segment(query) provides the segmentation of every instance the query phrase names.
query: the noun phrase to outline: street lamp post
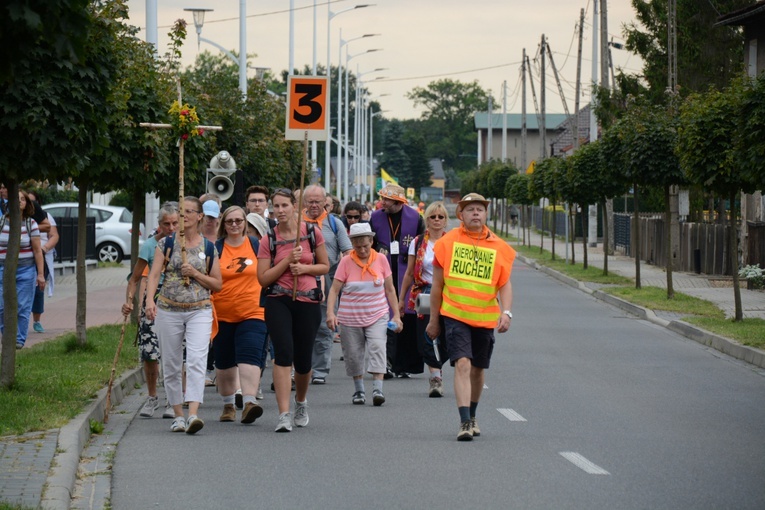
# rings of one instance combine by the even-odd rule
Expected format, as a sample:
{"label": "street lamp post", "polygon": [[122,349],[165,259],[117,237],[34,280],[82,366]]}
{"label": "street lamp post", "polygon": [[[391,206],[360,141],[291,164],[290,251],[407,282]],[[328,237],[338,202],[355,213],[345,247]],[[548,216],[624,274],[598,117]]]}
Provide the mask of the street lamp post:
{"label": "street lamp post", "polygon": [[[342,13],[375,5],[376,4],[361,4],[345,9],[336,12],[332,12],[331,7],[331,2],[327,2],[328,11],[327,26],[327,56],[326,75],[329,82],[331,71],[331,20]],[[328,192],[330,188],[330,170],[329,172],[330,162],[331,137],[328,137],[325,146],[325,188]],[[331,105],[329,100],[327,105],[331,114]],[[338,139],[339,141],[340,133],[338,128]],[[338,118],[339,116],[339,108],[338,110]]]}
{"label": "street lamp post", "polygon": [[363,199],[364,203],[371,198],[371,190],[374,183],[374,127],[374,117],[384,114],[384,110],[378,110],[380,111],[370,113],[369,132],[370,130],[369,143],[370,151],[369,166],[369,173],[365,172],[363,185],[365,186],[363,194]]}
{"label": "street lamp post", "polygon": [[[342,157],[342,122],[343,100],[342,92],[343,88],[342,59],[342,48],[351,42],[357,40],[370,37],[378,36],[381,34],[367,34],[347,40],[342,40],[342,29],[340,29],[340,36],[338,53],[338,57],[337,102],[337,131],[338,135],[337,152],[337,157],[336,194],[339,200],[343,203],[341,169],[344,168]],[[343,197],[345,198],[347,202],[347,197]]]}
{"label": "street lamp post", "polygon": [[239,0],[240,7],[239,11],[240,17],[239,58],[236,57],[229,51],[222,46],[208,39],[201,37],[201,33],[206,12],[210,12],[214,9],[196,8],[185,8],[184,10],[192,13],[194,23],[198,37],[198,48],[201,42],[205,42],[214,46],[225,53],[227,56],[239,66],[239,87],[244,100],[247,96],[247,64],[246,41],[246,0]]}
{"label": "street lamp post", "polygon": [[[363,131],[366,124],[365,113],[365,98],[363,92],[361,78],[365,75],[385,70],[388,68],[378,68],[359,74],[357,65],[356,84],[356,100],[357,104],[354,127],[354,158],[353,162],[354,180],[356,184],[359,180],[360,171],[364,164],[366,140]],[[346,177],[345,188],[347,197],[348,191],[348,177],[346,172]]]}

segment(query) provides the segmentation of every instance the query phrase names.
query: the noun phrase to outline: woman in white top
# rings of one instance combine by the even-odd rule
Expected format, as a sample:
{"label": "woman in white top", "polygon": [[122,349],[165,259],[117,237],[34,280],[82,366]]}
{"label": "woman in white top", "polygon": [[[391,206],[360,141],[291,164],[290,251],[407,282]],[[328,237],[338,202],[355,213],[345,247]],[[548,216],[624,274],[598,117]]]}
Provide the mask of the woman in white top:
{"label": "woman in white top", "polygon": [[[400,313],[404,313],[405,309],[414,310],[417,296],[421,294],[429,294],[432,281],[434,252],[433,247],[436,241],[442,237],[448,222],[448,214],[443,202],[437,201],[427,207],[424,214],[426,229],[425,233],[417,237],[409,246],[407,270],[403,278],[398,302]],[[430,375],[428,395],[432,398],[443,397],[442,369],[443,364],[448,358],[443,333],[439,336],[437,344],[425,335],[425,329],[429,320],[429,315],[418,314],[417,327],[417,341],[418,349],[429,369]],[[406,301],[407,292],[411,287],[410,300]],[[444,331],[443,326],[440,331]]]}
{"label": "woman in white top", "polygon": [[[40,231],[40,239],[41,247],[44,257],[44,264],[47,268],[46,282],[48,286],[48,297],[53,296],[54,278],[53,266],[54,264],[55,248],[59,240],[59,236],[54,218],[48,213],[46,213],[50,228],[48,232]],[[33,330],[38,333],[43,333],[44,329],[41,323],[41,316],[44,312],[44,302],[45,294],[44,289],[36,289],[32,307],[33,325]],[[40,199],[32,191],[27,194],[31,200],[41,204]]]}

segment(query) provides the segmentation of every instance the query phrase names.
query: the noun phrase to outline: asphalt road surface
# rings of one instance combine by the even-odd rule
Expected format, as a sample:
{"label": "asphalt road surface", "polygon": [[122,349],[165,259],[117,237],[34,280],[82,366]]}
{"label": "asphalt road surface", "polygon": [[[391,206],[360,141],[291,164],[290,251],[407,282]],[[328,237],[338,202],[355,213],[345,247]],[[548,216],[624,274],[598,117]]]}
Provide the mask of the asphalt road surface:
{"label": "asphalt road surface", "polygon": [[[136,418],[119,444],[113,471],[112,508],[282,508],[341,509],[376,508],[673,509],[765,509],[765,372],[624,313],[516,262],[513,274],[515,298],[511,331],[498,336],[478,416],[483,435],[471,442],[456,442],[459,420],[452,389],[452,369],[445,368],[445,399],[429,399],[426,376],[385,381],[385,406],[352,406],[353,383],[346,375],[337,343],[328,384],[309,388],[310,426],[284,434],[274,433],[277,415],[273,392],[265,388],[264,415],[252,425],[217,422],[222,405],[213,388],[208,388],[200,415],[207,425],[195,437],[169,432],[170,420]],[[366,380],[367,394],[371,394],[371,380]],[[269,370],[263,380],[270,386]]]}

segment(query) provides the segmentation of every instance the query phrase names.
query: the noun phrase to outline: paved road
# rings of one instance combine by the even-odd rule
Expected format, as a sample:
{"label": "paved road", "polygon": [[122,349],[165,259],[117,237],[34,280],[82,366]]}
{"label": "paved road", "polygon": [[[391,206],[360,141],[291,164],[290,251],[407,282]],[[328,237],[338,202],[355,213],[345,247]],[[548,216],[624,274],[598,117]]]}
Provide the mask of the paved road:
{"label": "paved road", "polygon": [[[200,413],[207,425],[196,437],[170,433],[170,420],[135,418],[119,444],[114,464],[111,504],[114,509],[167,507],[227,508],[465,508],[765,508],[765,373],[649,323],[641,321],[518,263],[514,272],[514,320],[510,332],[499,336],[478,417],[484,435],[470,443],[456,442],[458,419],[451,389],[445,399],[427,399],[425,377],[385,382],[387,403],[381,408],[351,406],[352,383],[345,375],[337,348],[327,386],[310,388],[310,426],[286,434],[274,434],[276,415],[273,393],[266,390],[265,415],[252,426],[217,422],[221,404],[210,388]],[[451,369],[444,374],[448,388],[451,383]]]}

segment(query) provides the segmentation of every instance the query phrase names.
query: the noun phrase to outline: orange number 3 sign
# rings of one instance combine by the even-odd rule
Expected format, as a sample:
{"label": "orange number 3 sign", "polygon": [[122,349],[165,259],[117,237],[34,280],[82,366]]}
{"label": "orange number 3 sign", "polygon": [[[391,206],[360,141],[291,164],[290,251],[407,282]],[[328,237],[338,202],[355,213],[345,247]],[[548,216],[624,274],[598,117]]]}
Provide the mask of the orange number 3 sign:
{"label": "orange number 3 sign", "polygon": [[288,95],[287,114],[285,130],[285,139],[290,140],[326,140],[328,135],[329,105],[328,81],[326,77],[308,76],[289,76],[288,81]]}

